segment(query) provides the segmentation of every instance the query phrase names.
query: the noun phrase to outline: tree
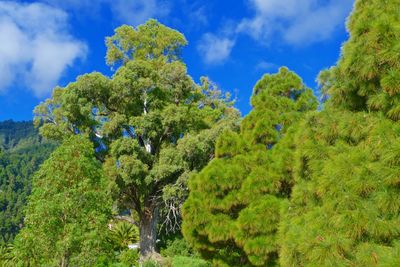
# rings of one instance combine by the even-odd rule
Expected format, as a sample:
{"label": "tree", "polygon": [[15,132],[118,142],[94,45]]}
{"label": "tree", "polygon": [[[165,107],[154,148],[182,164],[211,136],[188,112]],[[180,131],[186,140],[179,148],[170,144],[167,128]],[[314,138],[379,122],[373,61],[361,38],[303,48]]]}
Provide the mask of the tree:
{"label": "tree", "polygon": [[32,266],[94,266],[98,258],[108,254],[109,250],[105,235],[107,231],[107,226],[111,213],[111,204],[106,182],[100,165],[95,158],[92,144],[82,136],[74,136],[66,139],[63,143],[40,168],[33,180],[33,189],[28,201],[24,223],[24,227],[16,237],[15,250],[17,260],[25,265]]}
{"label": "tree", "polygon": [[[114,197],[122,214],[129,210],[130,217],[126,219],[138,225],[140,232],[140,250],[143,258],[155,251],[156,232],[160,213],[170,215],[176,219],[180,220],[179,207],[186,194],[186,183],[190,173],[199,171],[213,157],[215,140],[225,128],[235,128],[240,114],[232,107],[232,103],[207,78],[202,78],[201,85],[196,85],[187,73],[186,67],[181,60],[180,51],[187,43],[183,35],[153,20],[146,23],[136,28],[124,25],[116,29],[114,36],[107,38],[107,63],[117,69],[111,79],[97,72],[78,77],[77,81],[64,88],[56,88],[53,93],[53,97],[40,105],[35,110],[37,124],[44,123],[40,130],[44,136],[55,139],[61,139],[74,134],[86,134],[96,146],[96,156],[102,163],[114,190]],[[171,217],[166,217],[166,222],[172,222]]]}
{"label": "tree", "polygon": [[319,113],[311,114],[298,127],[294,140],[295,151],[292,163],[294,184],[290,200],[282,209],[281,221],[279,231],[279,242],[281,246],[280,260],[281,266],[398,266],[400,262],[400,239],[399,222],[400,203],[399,194],[400,160],[400,129],[397,121],[400,117],[399,88],[399,1],[371,0],[357,0],[348,24],[350,38],[343,48],[342,55],[337,66],[321,74],[320,78],[323,89],[329,96],[325,110]]}
{"label": "tree", "polygon": [[381,116],[370,114],[328,110],[321,113],[312,114],[301,124],[294,140],[296,147],[293,163],[293,174],[295,183],[289,203],[282,209],[282,217],[280,229],[280,240],[281,248],[280,261],[283,266],[395,266],[399,264],[400,240],[398,215],[400,211],[399,189],[400,165],[400,152],[399,148],[400,126]]}
{"label": "tree", "polygon": [[207,259],[211,259],[216,266],[271,266],[277,263],[279,245],[276,241],[276,236],[280,216],[279,212],[283,202],[290,196],[291,189],[293,182],[290,175],[290,170],[285,166],[290,166],[290,147],[280,141],[291,132],[291,126],[295,124],[303,117],[305,112],[316,109],[317,102],[310,89],[305,86],[297,75],[286,68],[281,68],[277,74],[265,75],[256,83],[251,101],[253,109],[241,123],[240,133],[226,132],[218,140],[216,151],[217,158],[213,160],[198,174],[191,178],[189,185],[190,193],[183,210],[184,219],[182,228],[185,238]]}
{"label": "tree", "polygon": [[357,0],[352,14],[347,23],[347,27],[350,34],[350,38],[345,44],[342,49],[342,54],[337,66],[330,70],[332,72],[330,80],[331,84],[329,92],[333,106],[355,111],[379,111],[385,114],[389,118],[396,121],[400,120],[400,49],[399,45],[400,39],[400,17],[398,13],[399,2],[397,0],[393,1],[379,0]]}

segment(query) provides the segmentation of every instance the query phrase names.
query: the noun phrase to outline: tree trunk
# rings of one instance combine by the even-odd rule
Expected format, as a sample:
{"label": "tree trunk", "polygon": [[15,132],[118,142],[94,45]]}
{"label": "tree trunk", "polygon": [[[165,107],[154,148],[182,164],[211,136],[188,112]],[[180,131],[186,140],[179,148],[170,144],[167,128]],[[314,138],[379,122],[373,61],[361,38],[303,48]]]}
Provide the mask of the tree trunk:
{"label": "tree trunk", "polygon": [[151,204],[146,207],[140,219],[140,224],[139,228],[140,232],[140,251],[141,259],[144,259],[156,252],[157,225],[158,221],[158,208],[153,204]]}

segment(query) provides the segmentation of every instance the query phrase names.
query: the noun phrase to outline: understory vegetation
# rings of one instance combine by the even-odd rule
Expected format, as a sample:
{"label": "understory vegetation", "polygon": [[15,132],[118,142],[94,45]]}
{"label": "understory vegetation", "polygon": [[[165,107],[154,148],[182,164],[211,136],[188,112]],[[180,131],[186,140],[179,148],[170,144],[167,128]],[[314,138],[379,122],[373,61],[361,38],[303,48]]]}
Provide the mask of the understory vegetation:
{"label": "understory vegetation", "polygon": [[374,0],[357,0],[347,23],[349,37],[335,66],[321,72],[318,78],[322,97],[320,102],[298,75],[287,67],[281,67],[277,73],[263,75],[255,85],[251,99],[252,111],[242,119],[229,94],[224,93],[206,76],[195,82],[188,74],[180,52],[188,43],[182,34],[152,19],[136,28],[125,25],[116,29],[114,35],[106,39],[107,52],[106,61],[114,70],[112,77],[95,72],[80,76],[64,88],[56,87],[51,97],[36,107],[33,123],[4,122],[0,124],[0,266],[158,266],[195,267],[218,266],[400,266],[400,1]]}

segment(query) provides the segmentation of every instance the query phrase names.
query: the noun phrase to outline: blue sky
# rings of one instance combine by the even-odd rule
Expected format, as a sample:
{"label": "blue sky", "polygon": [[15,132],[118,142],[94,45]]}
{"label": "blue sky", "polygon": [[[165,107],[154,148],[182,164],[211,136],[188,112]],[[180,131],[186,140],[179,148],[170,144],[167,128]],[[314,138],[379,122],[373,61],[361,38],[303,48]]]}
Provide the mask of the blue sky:
{"label": "blue sky", "polygon": [[198,82],[200,76],[208,76],[224,90],[232,92],[237,98],[236,106],[246,115],[250,109],[249,100],[254,84],[265,73],[273,73],[281,66],[287,66],[298,73],[308,86],[316,90],[315,79],[320,70],[335,64],[339,56],[341,44],[348,38],[345,28],[345,21],[351,11],[353,0],[234,0],[228,1],[182,0],[41,0],[39,1],[0,1],[0,119],[28,120],[32,118],[32,110],[39,103],[50,96],[53,87],[57,85],[64,86],[75,79],[78,75],[94,71],[99,71],[107,75],[113,74],[104,61],[105,52],[104,37],[112,35],[115,28],[122,24],[138,25],[150,18],[155,18],[168,26],[176,29],[183,33],[189,41],[189,46],[183,50],[183,56],[191,76]]}

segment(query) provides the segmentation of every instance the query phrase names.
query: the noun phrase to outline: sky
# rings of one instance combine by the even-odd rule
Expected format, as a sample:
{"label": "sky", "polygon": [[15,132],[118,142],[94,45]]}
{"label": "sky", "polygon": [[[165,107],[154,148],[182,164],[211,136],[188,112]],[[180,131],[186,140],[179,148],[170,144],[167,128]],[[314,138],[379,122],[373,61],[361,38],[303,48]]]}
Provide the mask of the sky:
{"label": "sky", "polygon": [[113,35],[114,29],[123,24],[127,24],[136,27],[150,18],[155,18],[162,23],[183,33],[190,44],[183,50],[183,59],[187,65],[189,73],[197,83],[201,76],[207,76],[223,90],[231,92],[236,99],[236,106],[244,116],[252,109],[249,102],[253,87],[263,74],[276,72],[280,66],[286,66],[300,75],[307,86],[319,93],[315,80],[320,71],[335,64],[339,57],[341,46],[348,37],[345,26],[346,20],[352,9],[354,0],[173,0],[68,0],[4,1],[0,0],[0,120],[32,120],[34,107],[51,96],[54,86],[64,86],[75,80],[77,76],[94,71],[99,71],[110,76],[114,73],[105,63],[106,48],[104,42],[105,37]]}

